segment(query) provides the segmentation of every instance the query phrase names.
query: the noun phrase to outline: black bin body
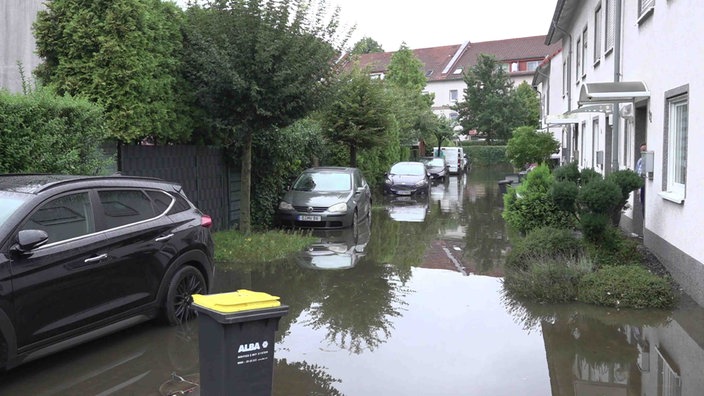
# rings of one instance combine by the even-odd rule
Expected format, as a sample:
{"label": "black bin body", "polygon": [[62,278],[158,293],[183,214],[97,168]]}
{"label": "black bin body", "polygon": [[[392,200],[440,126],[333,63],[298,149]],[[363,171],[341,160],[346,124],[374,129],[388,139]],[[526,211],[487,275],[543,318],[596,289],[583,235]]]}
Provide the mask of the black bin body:
{"label": "black bin body", "polygon": [[280,318],[288,312],[288,306],[282,305],[276,307],[229,313],[223,313],[195,305],[193,307],[198,311],[199,335],[200,386],[201,396],[270,396],[272,392],[275,336]]}

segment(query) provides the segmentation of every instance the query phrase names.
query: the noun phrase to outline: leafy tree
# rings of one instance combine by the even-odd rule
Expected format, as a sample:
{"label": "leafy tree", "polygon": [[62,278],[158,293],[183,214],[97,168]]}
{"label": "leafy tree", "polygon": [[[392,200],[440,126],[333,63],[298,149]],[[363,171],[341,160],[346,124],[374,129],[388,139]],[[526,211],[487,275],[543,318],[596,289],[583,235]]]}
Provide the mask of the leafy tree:
{"label": "leafy tree", "polygon": [[241,199],[241,230],[246,233],[251,231],[252,142],[255,135],[287,126],[304,117],[326,98],[327,82],[331,81],[334,70],[332,62],[344,44],[345,38],[339,43],[337,35],[339,8],[328,18],[324,1],[302,0],[267,1],[263,0],[212,0],[201,6],[191,6],[186,13],[187,17],[185,53],[187,77],[193,87],[194,94],[203,107],[204,119],[209,127],[207,138],[241,149],[242,194]]}
{"label": "leafy tree", "polygon": [[399,122],[401,144],[410,145],[416,142],[420,138],[434,132],[439,128],[437,118],[432,111],[433,96],[422,93],[428,83],[424,71],[424,65],[404,43],[396,53],[391,58],[385,80],[394,95],[393,103],[395,107],[394,111]]}
{"label": "leafy tree", "polygon": [[381,45],[371,37],[364,37],[355,43],[350,53],[353,55],[359,55],[364,54],[385,52]]}
{"label": "leafy tree", "polygon": [[[357,166],[357,149],[369,149],[382,144],[387,138],[387,133],[394,128],[395,119],[391,110],[391,98],[381,80],[370,79],[366,73],[358,68],[354,68],[350,71],[341,75],[333,99],[322,114],[324,132],[331,141],[343,144],[349,148],[349,154],[350,166]],[[398,145],[397,139],[394,144]]]}
{"label": "leafy tree", "polygon": [[432,116],[434,123],[434,127],[430,130],[433,137],[437,143],[438,151],[439,153],[442,146],[443,141],[448,140],[455,136],[455,132],[454,132],[453,128],[455,121],[444,117],[438,117],[433,114]]}
{"label": "leafy tree", "polygon": [[551,154],[555,152],[559,147],[559,142],[553,136],[551,132],[544,132],[536,131],[532,126],[524,126],[516,129],[507,144],[506,153],[507,159],[517,168],[522,168],[525,164],[538,163],[546,163],[549,161]]}
{"label": "leafy tree", "polygon": [[523,81],[515,90],[517,105],[515,118],[514,118],[516,126],[531,126],[535,128],[539,128],[540,110],[540,100],[538,95],[536,92],[527,82]]}
{"label": "leafy tree", "polygon": [[466,130],[477,130],[479,136],[485,137],[489,145],[495,140],[508,140],[515,125],[514,118],[516,114],[517,102],[515,98],[513,85],[509,75],[501,66],[494,56],[480,54],[475,65],[464,75],[464,81],[466,85],[464,92],[464,99],[452,108],[458,112],[461,125]]}
{"label": "leafy tree", "polygon": [[38,54],[45,61],[35,71],[38,78],[60,95],[67,94],[84,97],[102,106],[105,111],[108,131],[113,137],[125,141],[134,141],[149,136],[159,141],[182,141],[189,138],[190,127],[184,106],[182,86],[177,78],[182,37],[180,31],[184,13],[175,4],[158,0],[116,0],[110,1],[54,0],[46,3],[46,10],[40,12],[34,25]]}

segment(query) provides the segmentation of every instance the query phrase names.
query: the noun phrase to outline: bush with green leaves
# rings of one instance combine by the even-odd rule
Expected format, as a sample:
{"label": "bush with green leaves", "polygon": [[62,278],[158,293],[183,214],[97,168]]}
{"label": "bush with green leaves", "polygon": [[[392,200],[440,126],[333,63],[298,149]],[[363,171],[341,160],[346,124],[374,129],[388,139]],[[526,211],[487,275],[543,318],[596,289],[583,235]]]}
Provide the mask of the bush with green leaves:
{"label": "bush with green leaves", "polygon": [[616,227],[608,224],[604,229],[604,232],[601,239],[595,242],[587,242],[585,246],[587,253],[593,262],[596,268],[601,268],[607,266],[630,265],[638,265],[644,262],[645,258],[644,252],[638,249],[639,243],[634,239],[625,237],[622,231]]}
{"label": "bush with green leaves", "polygon": [[505,289],[511,296],[543,303],[555,303],[575,301],[578,295],[578,286],[582,278],[592,270],[592,264],[586,257],[565,255],[546,252],[524,257],[527,259],[527,268],[507,271],[503,283]]}
{"label": "bush with green leaves", "polygon": [[548,163],[552,154],[558,150],[560,144],[553,136],[552,132],[541,132],[530,126],[522,126],[515,129],[512,136],[507,143],[506,153],[506,157],[513,166],[517,168],[523,168],[526,164],[539,163]]}
{"label": "bush with green leaves", "polygon": [[517,188],[509,188],[504,197],[504,208],[502,215],[506,222],[515,229],[523,233],[544,226],[552,226],[560,228],[574,228],[574,217],[571,213],[563,211],[550,197],[550,189],[553,183],[553,178],[547,165],[543,164],[528,172],[524,181]]}
{"label": "bush with green leaves", "polygon": [[0,90],[0,173],[51,173],[74,174],[99,174],[106,166],[110,159],[104,157],[101,148],[105,131],[105,123],[102,109],[88,101],[67,96],[59,97],[47,89],[40,89],[27,94],[12,94],[6,91]]}
{"label": "bush with green leaves", "polygon": [[615,266],[611,267],[605,267],[584,276],[579,283],[578,290],[578,300],[582,302],[604,306],[617,307],[644,308],[669,308],[674,305],[676,297],[672,289],[671,281],[667,278],[660,277],[639,266]]}
{"label": "bush with green leaves", "polygon": [[519,269],[524,270],[528,269],[535,257],[553,257],[558,256],[564,258],[578,258],[584,256],[584,246],[580,238],[572,230],[547,226],[534,229],[524,237],[515,242],[506,258],[505,265],[507,269]]}

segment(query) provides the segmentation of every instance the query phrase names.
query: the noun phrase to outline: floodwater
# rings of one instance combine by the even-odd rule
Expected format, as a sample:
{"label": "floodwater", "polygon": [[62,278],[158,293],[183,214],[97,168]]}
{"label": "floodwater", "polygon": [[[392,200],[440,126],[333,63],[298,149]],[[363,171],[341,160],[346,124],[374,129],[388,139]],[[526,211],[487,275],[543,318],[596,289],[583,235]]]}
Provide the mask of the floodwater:
{"label": "floodwater", "polygon": [[[427,200],[377,199],[371,222],[362,227],[358,239],[348,231],[319,233],[319,241],[307,250],[280,262],[239,265],[220,264],[216,276],[216,293],[247,289],[277,295],[289,309],[276,331],[273,394],[282,396],[335,395],[359,396],[378,395],[522,395],[585,396],[652,395],[675,396],[704,394],[704,311],[686,298],[672,311],[608,309],[576,304],[556,305],[524,304],[504,298],[501,281],[503,259],[513,239],[501,217],[501,199],[497,183],[509,171],[505,169],[476,170],[434,186]],[[20,367],[0,377],[0,395],[134,395],[199,394],[198,330],[196,323],[176,328],[147,324]]]}

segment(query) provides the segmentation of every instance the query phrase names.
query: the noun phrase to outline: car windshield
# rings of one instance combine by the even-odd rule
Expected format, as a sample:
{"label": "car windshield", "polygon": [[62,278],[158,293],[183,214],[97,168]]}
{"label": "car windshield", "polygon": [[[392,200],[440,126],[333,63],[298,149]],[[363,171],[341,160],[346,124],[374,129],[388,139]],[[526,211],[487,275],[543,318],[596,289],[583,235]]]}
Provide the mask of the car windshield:
{"label": "car windshield", "polygon": [[444,165],[444,160],[441,158],[436,158],[432,160],[426,165],[433,167],[443,167]]}
{"label": "car windshield", "polygon": [[0,196],[0,226],[2,226],[5,222],[26,200],[22,194],[7,193],[3,193]]}
{"label": "car windshield", "polygon": [[425,168],[423,164],[419,163],[399,163],[391,167],[390,174],[401,175],[425,175]]}
{"label": "car windshield", "polygon": [[340,191],[351,191],[351,175],[348,173],[322,172],[315,173],[313,172],[306,172],[300,176],[294,185],[292,189],[299,191],[335,192]]}

